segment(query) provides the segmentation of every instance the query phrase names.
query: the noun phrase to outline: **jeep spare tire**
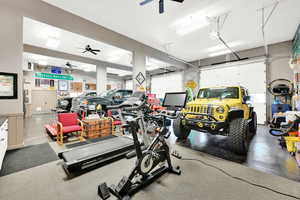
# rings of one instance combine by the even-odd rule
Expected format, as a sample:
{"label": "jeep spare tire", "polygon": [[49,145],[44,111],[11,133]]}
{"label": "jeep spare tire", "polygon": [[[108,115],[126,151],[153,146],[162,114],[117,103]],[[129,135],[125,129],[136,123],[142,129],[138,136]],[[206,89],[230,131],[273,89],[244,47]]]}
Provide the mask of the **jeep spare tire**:
{"label": "jeep spare tire", "polygon": [[191,131],[192,130],[188,128],[183,126],[181,122],[182,121],[180,117],[178,117],[178,118],[174,120],[173,125],[173,129],[175,136],[179,139],[187,139],[187,138],[189,135]]}
{"label": "jeep spare tire", "polygon": [[229,137],[228,139],[229,145],[232,151],[238,154],[242,155],[246,155],[248,151],[251,138],[250,134],[249,125],[247,121],[242,118],[238,118],[232,120],[229,125]]}

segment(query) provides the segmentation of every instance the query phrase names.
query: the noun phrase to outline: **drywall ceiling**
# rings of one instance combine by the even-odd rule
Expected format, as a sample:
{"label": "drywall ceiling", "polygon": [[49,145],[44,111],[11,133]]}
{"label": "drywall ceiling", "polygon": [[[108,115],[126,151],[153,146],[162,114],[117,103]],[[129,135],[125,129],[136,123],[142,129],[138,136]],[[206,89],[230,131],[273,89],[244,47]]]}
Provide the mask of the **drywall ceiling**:
{"label": "drywall ceiling", "polygon": [[[276,1],[272,0],[187,0],[182,4],[166,0],[166,11],[163,15],[158,14],[158,0],[143,7],[139,6],[139,0],[91,0],[87,1],[77,0],[43,0],[46,2],[80,16],[115,31],[141,42],[170,54],[188,61],[192,61],[197,59],[226,53],[225,48],[216,40],[210,39],[209,34],[211,29],[207,17],[211,18],[229,12],[229,15],[222,30],[222,34],[226,41],[231,44],[235,50],[242,50],[257,47],[263,45],[262,37],[260,28],[261,22],[261,13],[257,10],[265,5],[270,5]],[[267,43],[276,43],[292,39],[300,20],[300,14],[299,10],[300,4],[300,0],[281,0],[277,8],[271,18],[266,28]],[[270,12],[273,7],[267,7],[266,13]]]}
{"label": "drywall ceiling", "polygon": [[[100,60],[124,65],[133,67],[132,66],[131,62],[132,58],[132,52],[127,51],[107,44],[84,37],[80,35],[57,28],[28,18],[24,18],[24,24],[23,39],[25,44],[27,44],[39,47],[51,49],[58,51]],[[170,64],[166,63],[150,57],[146,57],[146,70],[151,71],[160,68],[170,67]],[[90,53],[83,54],[83,49],[88,43],[93,48],[99,49],[102,51],[98,55],[94,55]],[[60,66],[66,62],[61,59],[53,58],[43,56],[49,60],[49,64],[56,66]],[[25,57],[31,59],[34,58],[44,58],[40,56],[29,56]],[[43,59],[39,60],[35,59],[34,62],[43,62]],[[113,71],[117,73],[123,70],[120,70],[117,69]],[[129,74],[127,73],[123,72],[120,74]],[[23,54],[26,55],[35,55],[33,54]],[[111,70],[113,68],[108,68]]]}
{"label": "drywall ceiling", "polygon": [[[66,31],[28,18],[24,18],[23,40],[24,44],[27,44],[35,46],[41,47],[72,54],[100,60],[124,65],[128,66],[132,66],[131,62],[132,60],[132,52],[125,50],[106,44],[102,42],[96,41],[71,32]],[[86,45],[90,45],[93,49],[99,49],[102,51],[98,55],[94,55],[88,52],[84,54],[82,53]]]}

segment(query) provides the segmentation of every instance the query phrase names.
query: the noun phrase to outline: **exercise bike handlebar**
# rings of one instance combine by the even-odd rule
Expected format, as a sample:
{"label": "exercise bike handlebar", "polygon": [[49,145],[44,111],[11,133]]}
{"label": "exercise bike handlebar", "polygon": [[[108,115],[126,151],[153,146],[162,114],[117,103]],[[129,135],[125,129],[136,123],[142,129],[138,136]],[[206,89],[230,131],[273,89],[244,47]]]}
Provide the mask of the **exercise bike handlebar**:
{"label": "exercise bike handlebar", "polygon": [[159,116],[164,117],[171,119],[177,119],[179,117],[180,113],[176,112],[172,114],[172,115],[167,112],[169,111],[161,111],[161,112],[155,115],[155,116]]}

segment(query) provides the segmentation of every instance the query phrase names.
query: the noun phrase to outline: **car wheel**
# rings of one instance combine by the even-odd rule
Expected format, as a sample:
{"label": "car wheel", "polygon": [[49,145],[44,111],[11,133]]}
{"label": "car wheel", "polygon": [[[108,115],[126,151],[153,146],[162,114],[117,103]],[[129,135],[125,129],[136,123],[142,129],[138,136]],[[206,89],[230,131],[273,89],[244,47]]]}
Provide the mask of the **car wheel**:
{"label": "car wheel", "polygon": [[180,117],[178,117],[175,121],[174,119],[173,125],[173,129],[175,136],[179,139],[187,139],[187,138],[189,135],[191,131],[191,129],[184,127],[181,122],[182,121]]}
{"label": "car wheel", "polygon": [[232,151],[238,154],[242,155],[246,155],[248,151],[251,139],[250,131],[248,122],[242,118],[238,118],[231,121],[229,127],[229,145]]}

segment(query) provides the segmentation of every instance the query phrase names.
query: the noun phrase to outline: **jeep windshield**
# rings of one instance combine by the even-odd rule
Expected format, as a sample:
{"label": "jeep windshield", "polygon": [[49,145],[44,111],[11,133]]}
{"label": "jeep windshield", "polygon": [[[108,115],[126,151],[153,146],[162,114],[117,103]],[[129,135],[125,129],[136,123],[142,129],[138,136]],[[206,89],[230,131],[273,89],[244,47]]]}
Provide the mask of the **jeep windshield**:
{"label": "jeep windshield", "polygon": [[203,99],[215,98],[226,99],[238,99],[239,97],[239,89],[236,87],[228,87],[224,88],[210,88],[200,89],[198,96],[198,98]]}

